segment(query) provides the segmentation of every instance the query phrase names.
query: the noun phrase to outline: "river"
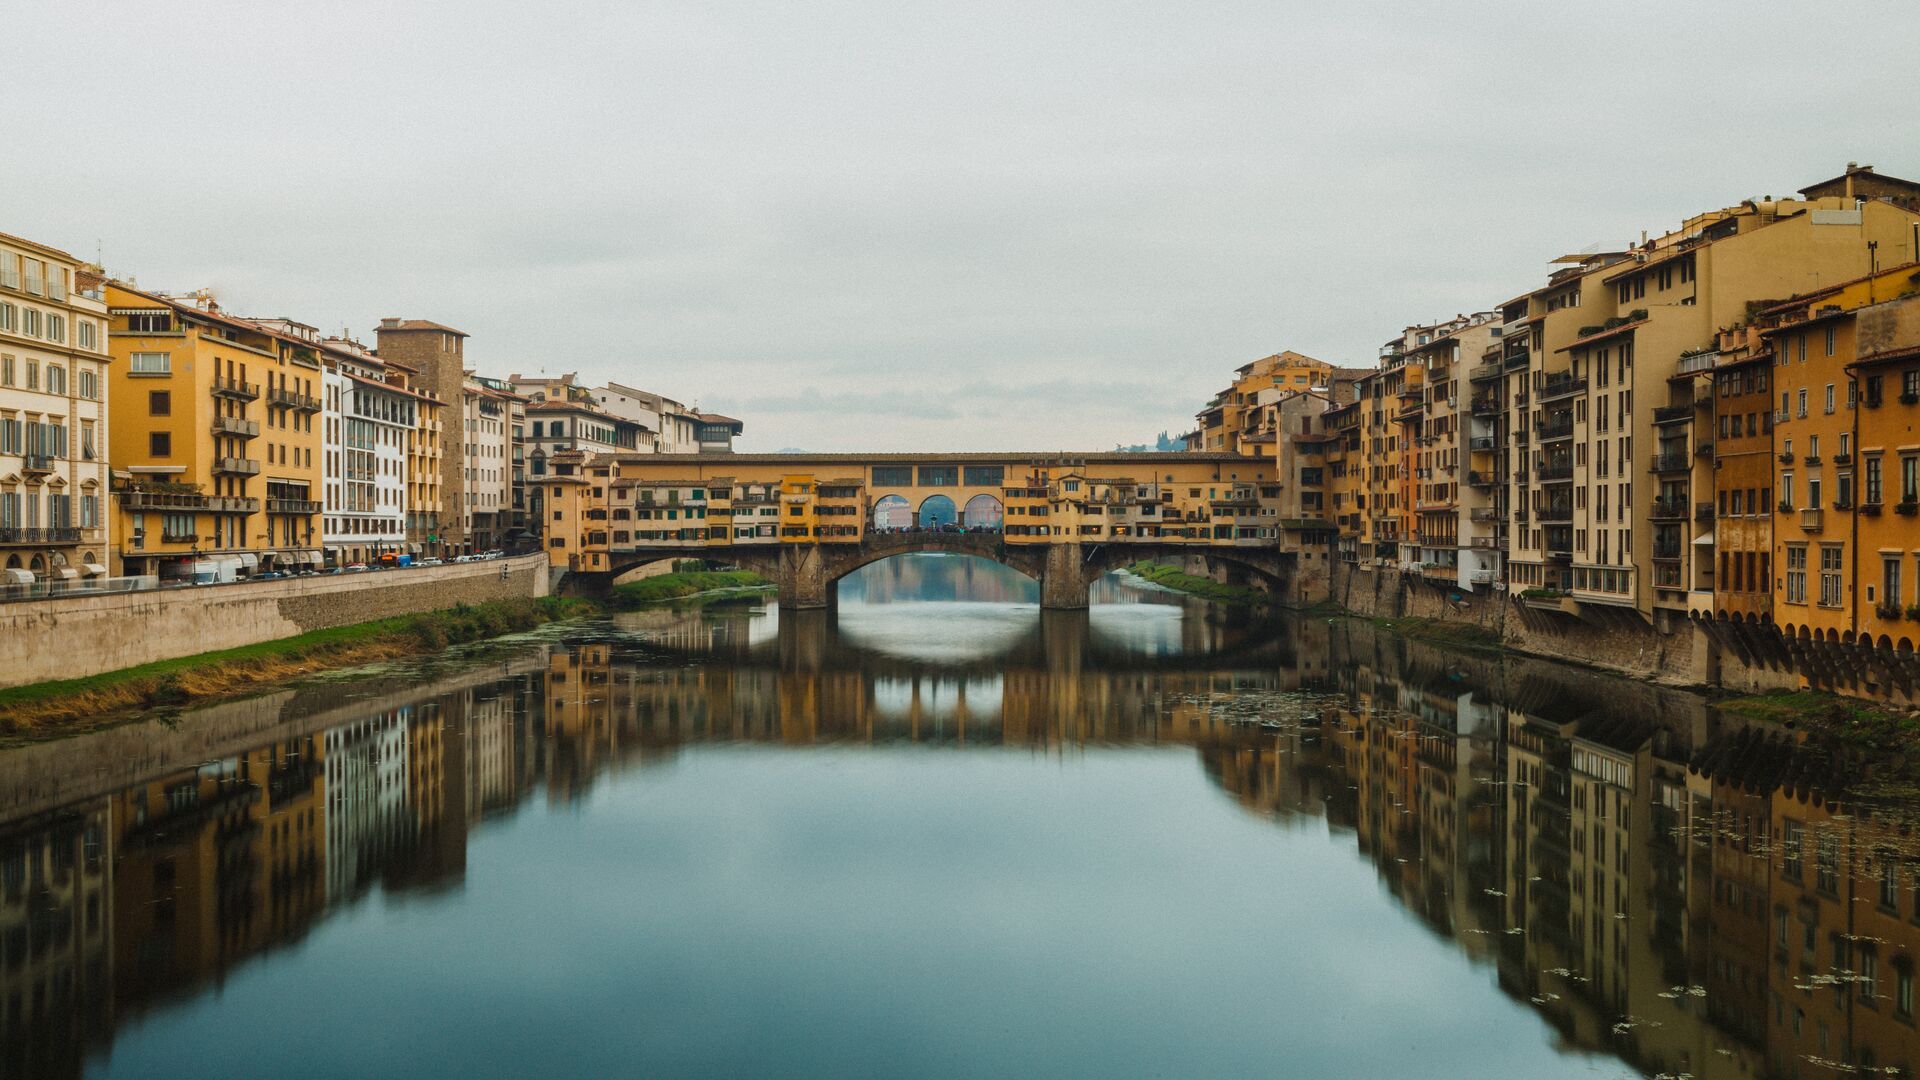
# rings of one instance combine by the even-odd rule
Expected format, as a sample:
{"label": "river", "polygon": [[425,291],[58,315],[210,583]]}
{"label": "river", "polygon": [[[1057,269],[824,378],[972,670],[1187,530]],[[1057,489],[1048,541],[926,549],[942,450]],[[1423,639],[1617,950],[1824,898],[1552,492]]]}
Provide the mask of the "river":
{"label": "river", "polygon": [[1713,710],[1696,696],[1542,662],[1469,656],[1398,638],[1357,620],[1257,619],[1109,577],[1088,614],[1038,611],[1031,583],[986,562],[928,554],[885,561],[846,579],[835,611],[782,613],[762,598],[618,614],[0,754],[0,1077],[1291,1077],[1826,1076],[1920,1064],[1912,997],[1920,912],[1912,823],[1902,806],[1835,803],[1855,767]]}

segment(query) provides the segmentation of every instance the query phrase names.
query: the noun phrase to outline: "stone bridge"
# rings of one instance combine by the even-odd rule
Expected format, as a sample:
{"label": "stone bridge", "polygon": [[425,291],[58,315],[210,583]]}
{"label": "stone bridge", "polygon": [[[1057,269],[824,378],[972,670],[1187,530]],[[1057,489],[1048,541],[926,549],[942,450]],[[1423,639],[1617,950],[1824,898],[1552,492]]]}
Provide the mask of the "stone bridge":
{"label": "stone bridge", "polygon": [[712,551],[687,550],[683,547],[638,548],[617,553],[606,572],[570,572],[567,587],[589,592],[609,589],[614,579],[636,568],[663,560],[703,557],[725,561],[756,572],[777,584],[779,601],[787,610],[827,607],[833,600],[837,581],[876,561],[908,553],[933,552],[974,556],[1002,564],[1040,583],[1040,607],[1057,610],[1085,609],[1089,604],[1089,586],[1099,577],[1140,560],[1197,555],[1226,568],[1230,580],[1258,580],[1277,596],[1283,596],[1293,574],[1292,557],[1272,547],[1197,545],[1178,547],[1152,543],[1009,543],[997,532],[912,531],[866,534],[857,544],[735,544]]}

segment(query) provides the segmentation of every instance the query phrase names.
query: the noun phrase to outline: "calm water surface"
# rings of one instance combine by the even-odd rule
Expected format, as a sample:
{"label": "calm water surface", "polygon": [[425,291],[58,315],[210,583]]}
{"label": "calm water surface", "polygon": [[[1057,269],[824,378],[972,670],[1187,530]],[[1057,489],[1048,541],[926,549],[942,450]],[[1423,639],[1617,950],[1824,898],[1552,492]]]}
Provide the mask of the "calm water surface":
{"label": "calm water surface", "polygon": [[1326,620],[1256,622],[1109,578],[1090,614],[1041,613],[1025,580],[964,557],[918,556],[882,562],[845,582],[837,611],[784,614],[754,602],[621,615],[0,756],[0,1076],[1298,1077],[1879,1076],[1920,1062],[1912,1005],[1920,894],[1904,805],[1843,798],[1874,770],[1713,713],[1696,697],[1549,665],[1466,657]]}

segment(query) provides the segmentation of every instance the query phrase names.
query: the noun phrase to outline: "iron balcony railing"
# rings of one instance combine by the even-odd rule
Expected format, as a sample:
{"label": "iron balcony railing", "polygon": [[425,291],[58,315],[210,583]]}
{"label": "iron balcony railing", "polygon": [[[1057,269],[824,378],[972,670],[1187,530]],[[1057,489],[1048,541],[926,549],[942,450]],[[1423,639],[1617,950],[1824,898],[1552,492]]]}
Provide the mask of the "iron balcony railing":
{"label": "iron balcony railing", "polygon": [[0,545],[47,544],[77,543],[80,538],[80,529],[72,527],[20,527],[0,526]]}
{"label": "iron balcony railing", "polygon": [[248,438],[258,437],[259,427],[257,422],[238,417],[226,416],[215,416],[211,423],[212,433],[216,435],[227,435]]}
{"label": "iron balcony railing", "polygon": [[268,400],[272,404],[313,412],[321,411],[321,401],[313,396],[283,388],[269,388]]}
{"label": "iron balcony railing", "polygon": [[260,387],[256,384],[217,375],[213,380],[211,389],[214,394],[231,398],[248,401],[256,400],[260,394]]}

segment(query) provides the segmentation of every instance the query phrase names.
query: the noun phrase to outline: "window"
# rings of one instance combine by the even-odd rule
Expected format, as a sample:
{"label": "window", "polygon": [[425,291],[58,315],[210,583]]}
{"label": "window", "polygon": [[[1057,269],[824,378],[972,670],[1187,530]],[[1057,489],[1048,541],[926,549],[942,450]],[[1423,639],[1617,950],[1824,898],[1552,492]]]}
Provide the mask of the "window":
{"label": "window", "polygon": [[1841,580],[1843,556],[1843,549],[1838,545],[1827,544],[1821,546],[1820,555],[1821,588],[1820,601],[1821,606],[1838,607],[1842,601],[1842,585]]}
{"label": "window", "polygon": [[1882,592],[1885,604],[1898,606],[1902,595],[1901,586],[1901,571],[1902,561],[1900,556],[1883,557],[1883,569]]}
{"label": "window", "polygon": [[149,416],[171,416],[170,403],[170,391],[149,391]]}
{"label": "window", "polygon": [[1825,355],[1830,357],[1836,354],[1836,328],[1830,325],[1825,330]]}
{"label": "window", "polygon": [[149,455],[153,457],[169,457],[171,452],[170,432],[152,432],[149,436]]}
{"label": "window", "polygon": [[1920,501],[1920,456],[1912,455],[1903,455],[1901,459],[1902,487],[1902,501],[1909,503]]}
{"label": "window", "polygon": [[129,365],[128,369],[130,374],[170,374],[170,354],[162,352],[132,352],[129,357]]}
{"label": "window", "polygon": [[1804,828],[1801,822],[1790,818],[1784,818],[1782,834],[1783,874],[1791,878],[1800,879],[1803,873],[1802,865]]}
{"label": "window", "polygon": [[1789,545],[1786,550],[1785,600],[1790,603],[1805,604],[1807,595],[1807,560],[1808,550],[1805,544]]}
{"label": "window", "polygon": [[98,373],[90,369],[82,369],[78,374],[77,379],[79,396],[86,399],[97,400],[99,396]]}
{"label": "window", "polygon": [[77,343],[81,348],[96,352],[98,347],[97,330],[97,325],[90,320],[82,320],[76,323]]}
{"label": "window", "polygon": [[28,336],[35,337],[42,337],[42,313],[36,308],[25,308],[23,314],[21,332]]}
{"label": "window", "polygon": [[1836,408],[1836,399],[1835,384],[1827,383],[1824,389],[1824,410],[1826,414],[1831,414],[1835,412]]}

